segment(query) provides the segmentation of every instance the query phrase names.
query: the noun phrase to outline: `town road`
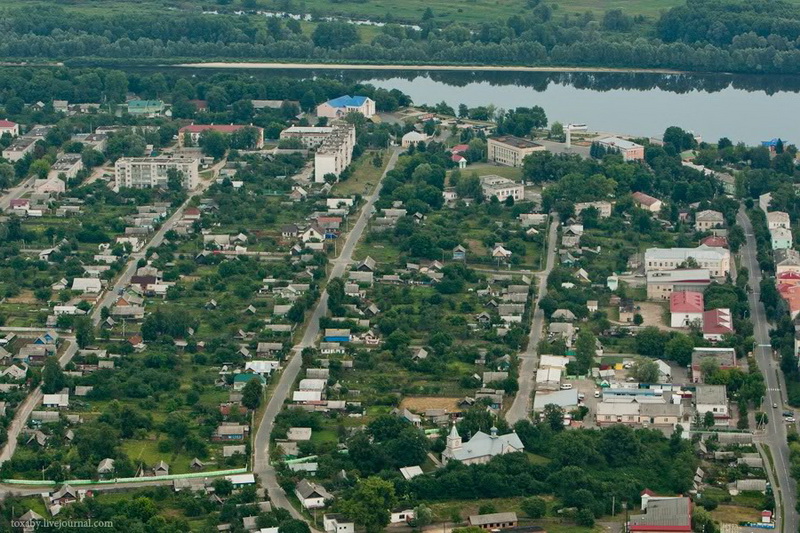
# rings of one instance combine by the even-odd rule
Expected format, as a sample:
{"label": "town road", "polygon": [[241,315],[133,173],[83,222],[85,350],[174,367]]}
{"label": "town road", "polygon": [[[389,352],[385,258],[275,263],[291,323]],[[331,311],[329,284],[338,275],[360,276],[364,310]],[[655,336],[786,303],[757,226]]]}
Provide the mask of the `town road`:
{"label": "town road", "polygon": [[[327,314],[328,293],[324,290],[309,319],[301,340],[293,349],[289,359],[270,398],[263,415],[253,442],[254,453],[253,462],[253,472],[257,474],[262,484],[267,490],[273,506],[288,509],[294,518],[306,520],[290,502],[278,482],[275,471],[269,461],[269,443],[276,416],[281,410],[301,370],[302,364],[301,352],[305,348],[313,345],[319,333],[319,320]],[[387,166],[374,191],[366,200],[359,217],[346,239],[339,256],[332,261],[333,266],[327,281],[342,276],[351,262],[353,252],[371,216],[386,173],[394,168],[401,149],[395,148]]]}
{"label": "town road", "polygon": [[[40,406],[42,401],[42,394],[41,385],[34,389],[18,407],[10,424],[7,431],[7,435],[8,439],[5,445],[0,451],[0,464],[10,459],[14,454],[17,444],[17,440],[21,432],[26,426],[29,418],[33,410]],[[59,359],[60,364],[64,366],[70,361],[77,351],[78,347],[74,337],[62,337],[67,346]]]}
{"label": "town road", "polygon": [[551,214],[551,221],[548,234],[546,264],[544,269],[536,274],[538,281],[537,293],[532,316],[529,338],[526,350],[519,355],[520,362],[518,382],[519,387],[513,403],[507,412],[505,418],[511,426],[519,420],[529,419],[531,410],[531,399],[535,385],[535,374],[538,363],[537,347],[541,337],[544,324],[544,315],[539,305],[547,291],[547,279],[554,266],[557,249],[557,243],[559,222],[557,214]]}
{"label": "town road", "polygon": [[101,310],[112,306],[121,291],[127,288],[138,267],[139,260],[146,258],[146,254],[149,249],[160,246],[167,232],[173,229],[183,216],[184,211],[193,198],[203,193],[212,184],[219,170],[224,167],[227,159],[223,159],[210,169],[213,174],[211,178],[206,180],[201,180],[199,185],[190,191],[186,200],[161,227],[142,249],[132,254],[122,273],[117,279],[113,286],[109,288],[95,305],[90,316],[95,327],[99,325],[102,318]]}
{"label": "town road", "polygon": [[5,210],[9,208],[12,200],[18,199],[28,192],[32,192],[31,188],[36,178],[35,176],[30,176],[15,186],[7,190],[7,192],[0,197],[0,210]]}
{"label": "town road", "polygon": [[783,519],[783,524],[778,524],[778,530],[787,533],[796,533],[798,529],[798,515],[796,509],[796,483],[789,473],[790,462],[786,428],[783,419],[782,413],[784,406],[779,376],[780,370],[778,362],[773,359],[769,335],[769,326],[760,296],[761,271],[758,264],[756,243],[751,222],[741,207],[736,219],[746,233],[746,243],[742,250],[741,264],[749,270],[749,298],[751,318],[754,327],[755,345],[753,351],[760,370],[764,376],[767,391],[762,410],[768,414],[768,423],[760,440],[770,447],[779,486],[779,490],[775,490],[776,504],[780,505],[776,520]]}

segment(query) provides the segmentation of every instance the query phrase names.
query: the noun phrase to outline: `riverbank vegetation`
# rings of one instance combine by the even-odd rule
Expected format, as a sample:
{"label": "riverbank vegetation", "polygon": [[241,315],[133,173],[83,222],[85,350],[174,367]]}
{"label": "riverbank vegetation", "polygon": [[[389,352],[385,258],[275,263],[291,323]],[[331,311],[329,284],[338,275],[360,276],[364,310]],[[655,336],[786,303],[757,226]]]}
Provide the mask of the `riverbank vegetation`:
{"label": "riverbank vegetation", "polygon": [[[673,7],[656,18],[630,15],[628,10],[612,9],[601,15],[589,11],[578,14],[559,13],[558,6],[531,0],[523,8],[471,23],[453,22],[440,18],[430,7],[412,24],[389,23],[379,28],[370,25],[368,32],[342,20],[315,19],[308,21],[263,17],[255,14],[227,15],[175,10],[125,13],[63,9],[8,9],[3,12],[4,39],[0,46],[0,56],[9,59],[112,59],[126,62],[157,59],[166,62],[172,58],[311,61],[425,64],[473,64],[658,68],[756,73],[800,73],[800,12],[786,2],[721,2],[709,0]],[[258,7],[258,2],[247,1],[245,7]]]}

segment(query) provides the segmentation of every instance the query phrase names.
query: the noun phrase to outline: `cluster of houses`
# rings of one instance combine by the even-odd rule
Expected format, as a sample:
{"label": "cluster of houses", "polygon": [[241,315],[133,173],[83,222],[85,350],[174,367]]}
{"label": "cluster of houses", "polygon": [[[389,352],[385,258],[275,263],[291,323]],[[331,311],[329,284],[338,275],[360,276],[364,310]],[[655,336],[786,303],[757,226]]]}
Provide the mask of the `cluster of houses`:
{"label": "cluster of houses", "polygon": [[732,315],[729,308],[721,308],[706,310],[704,304],[704,296],[702,292],[688,291],[676,291],[670,294],[670,327],[679,328],[693,327],[702,330],[703,338],[714,342],[722,340],[725,335],[730,335],[734,333]]}
{"label": "cluster of houses", "polygon": [[765,213],[770,234],[776,273],[776,287],[780,295],[786,304],[791,318],[796,319],[800,313],[800,261],[800,253],[793,248],[793,239],[790,218],[788,213],[780,211],[770,211],[772,197],[771,193],[767,193],[759,197],[759,206]]}

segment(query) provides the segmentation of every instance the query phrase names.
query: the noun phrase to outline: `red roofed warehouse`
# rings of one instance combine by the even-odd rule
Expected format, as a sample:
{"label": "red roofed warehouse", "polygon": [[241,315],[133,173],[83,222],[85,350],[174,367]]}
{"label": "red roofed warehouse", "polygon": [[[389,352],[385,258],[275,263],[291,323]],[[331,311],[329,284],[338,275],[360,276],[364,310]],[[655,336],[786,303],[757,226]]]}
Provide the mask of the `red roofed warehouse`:
{"label": "red roofed warehouse", "polygon": [[191,140],[192,144],[196,146],[198,144],[201,133],[208,130],[215,131],[229,135],[246,128],[254,129],[257,133],[257,139],[254,148],[259,149],[263,147],[264,143],[264,133],[263,128],[250,125],[200,125],[193,124],[182,127],[179,131],[178,141],[180,146],[184,146],[187,134]]}
{"label": "red roofed warehouse", "polygon": [[703,293],[690,291],[678,291],[671,293],[670,298],[671,328],[686,327],[696,323],[701,324],[703,320],[704,301],[703,297]]}
{"label": "red roofed warehouse", "polygon": [[733,328],[732,317],[730,309],[723,308],[706,311],[703,315],[703,337],[714,342],[722,340],[724,335],[729,334],[733,334],[734,330]]}
{"label": "red roofed warehouse", "polygon": [[662,533],[691,532],[692,503],[689,497],[658,497],[648,490],[642,492],[642,508],[644,514],[631,516],[628,525],[628,531],[633,532]]}
{"label": "red roofed warehouse", "polygon": [[661,211],[662,205],[662,201],[644,193],[640,192],[636,192],[632,194],[634,202],[641,208],[653,213],[657,213]]}

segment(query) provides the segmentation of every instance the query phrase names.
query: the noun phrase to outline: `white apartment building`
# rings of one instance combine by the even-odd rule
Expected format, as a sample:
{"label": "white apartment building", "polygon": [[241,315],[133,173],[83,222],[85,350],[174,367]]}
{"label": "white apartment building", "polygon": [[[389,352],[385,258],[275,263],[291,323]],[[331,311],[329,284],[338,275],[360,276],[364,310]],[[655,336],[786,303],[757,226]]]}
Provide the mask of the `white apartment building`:
{"label": "white apartment building", "polygon": [[773,211],[775,212],[770,212],[766,215],[769,230],[780,228],[790,229],[790,218],[788,213],[780,211]]}
{"label": "white apartment building", "polygon": [[672,248],[668,249],[650,248],[646,250],[644,262],[646,272],[669,270],[674,270],[679,268],[691,258],[698,264],[695,268],[708,269],[713,277],[723,277],[730,272],[730,252],[723,248],[712,248],[701,246],[697,248]]}
{"label": "white apartment building", "polygon": [[333,174],[338,177],[350,163],[352,159],[352,154],[356,141],[356,132],[354,126],[347,124],[335,126],[333,131],[318,148],[315,157],[315,168],[314,181],[317,183],[324,183],[326,174]]}
{"label": "white apartment building", "polygon": [[507,200],[505,198],[511,197],[516,201],[524,199],[524,186],[520,183],[515,182],[507,178],[495,175],[480,176],[482,192],[485,198],[489,199],[495,195],[501,201]]}
{"label": "white apartment building", "polygon": [[32,152],[35,146],[35,143],[40,139],[31,137],[17,137],[9,146],[2,151],[2,157],[6,159],[10,162],[15,162],[24,158],[27,154]]}
{"label": "white apartment building", "polygon": [[280,133],[280,140],[295,139],[300,140],[306,149],[314,149],[321,145],[333,132],[334,128],[329,126],[323,127],[306,127],[293,125]]}
{"label": "white apartment building", "polygon": [[175,169],[183,173],[184,179],[183,187],[190,190],[197,185],[199,178],[199,160],[195,158],[175,158],[165,157],[120,158],[115,165],[115,173],[116,187],[143,188],[167,187],[168,181],[168,173],[169,169]]}
{"label": "white apartment building", "polygon": [[83,166],[81,154],[75,154],[61,153],[51,168],[48,177],[59,177],[62,173],[69,179],[76,177],[79,171],[85,167]]}

